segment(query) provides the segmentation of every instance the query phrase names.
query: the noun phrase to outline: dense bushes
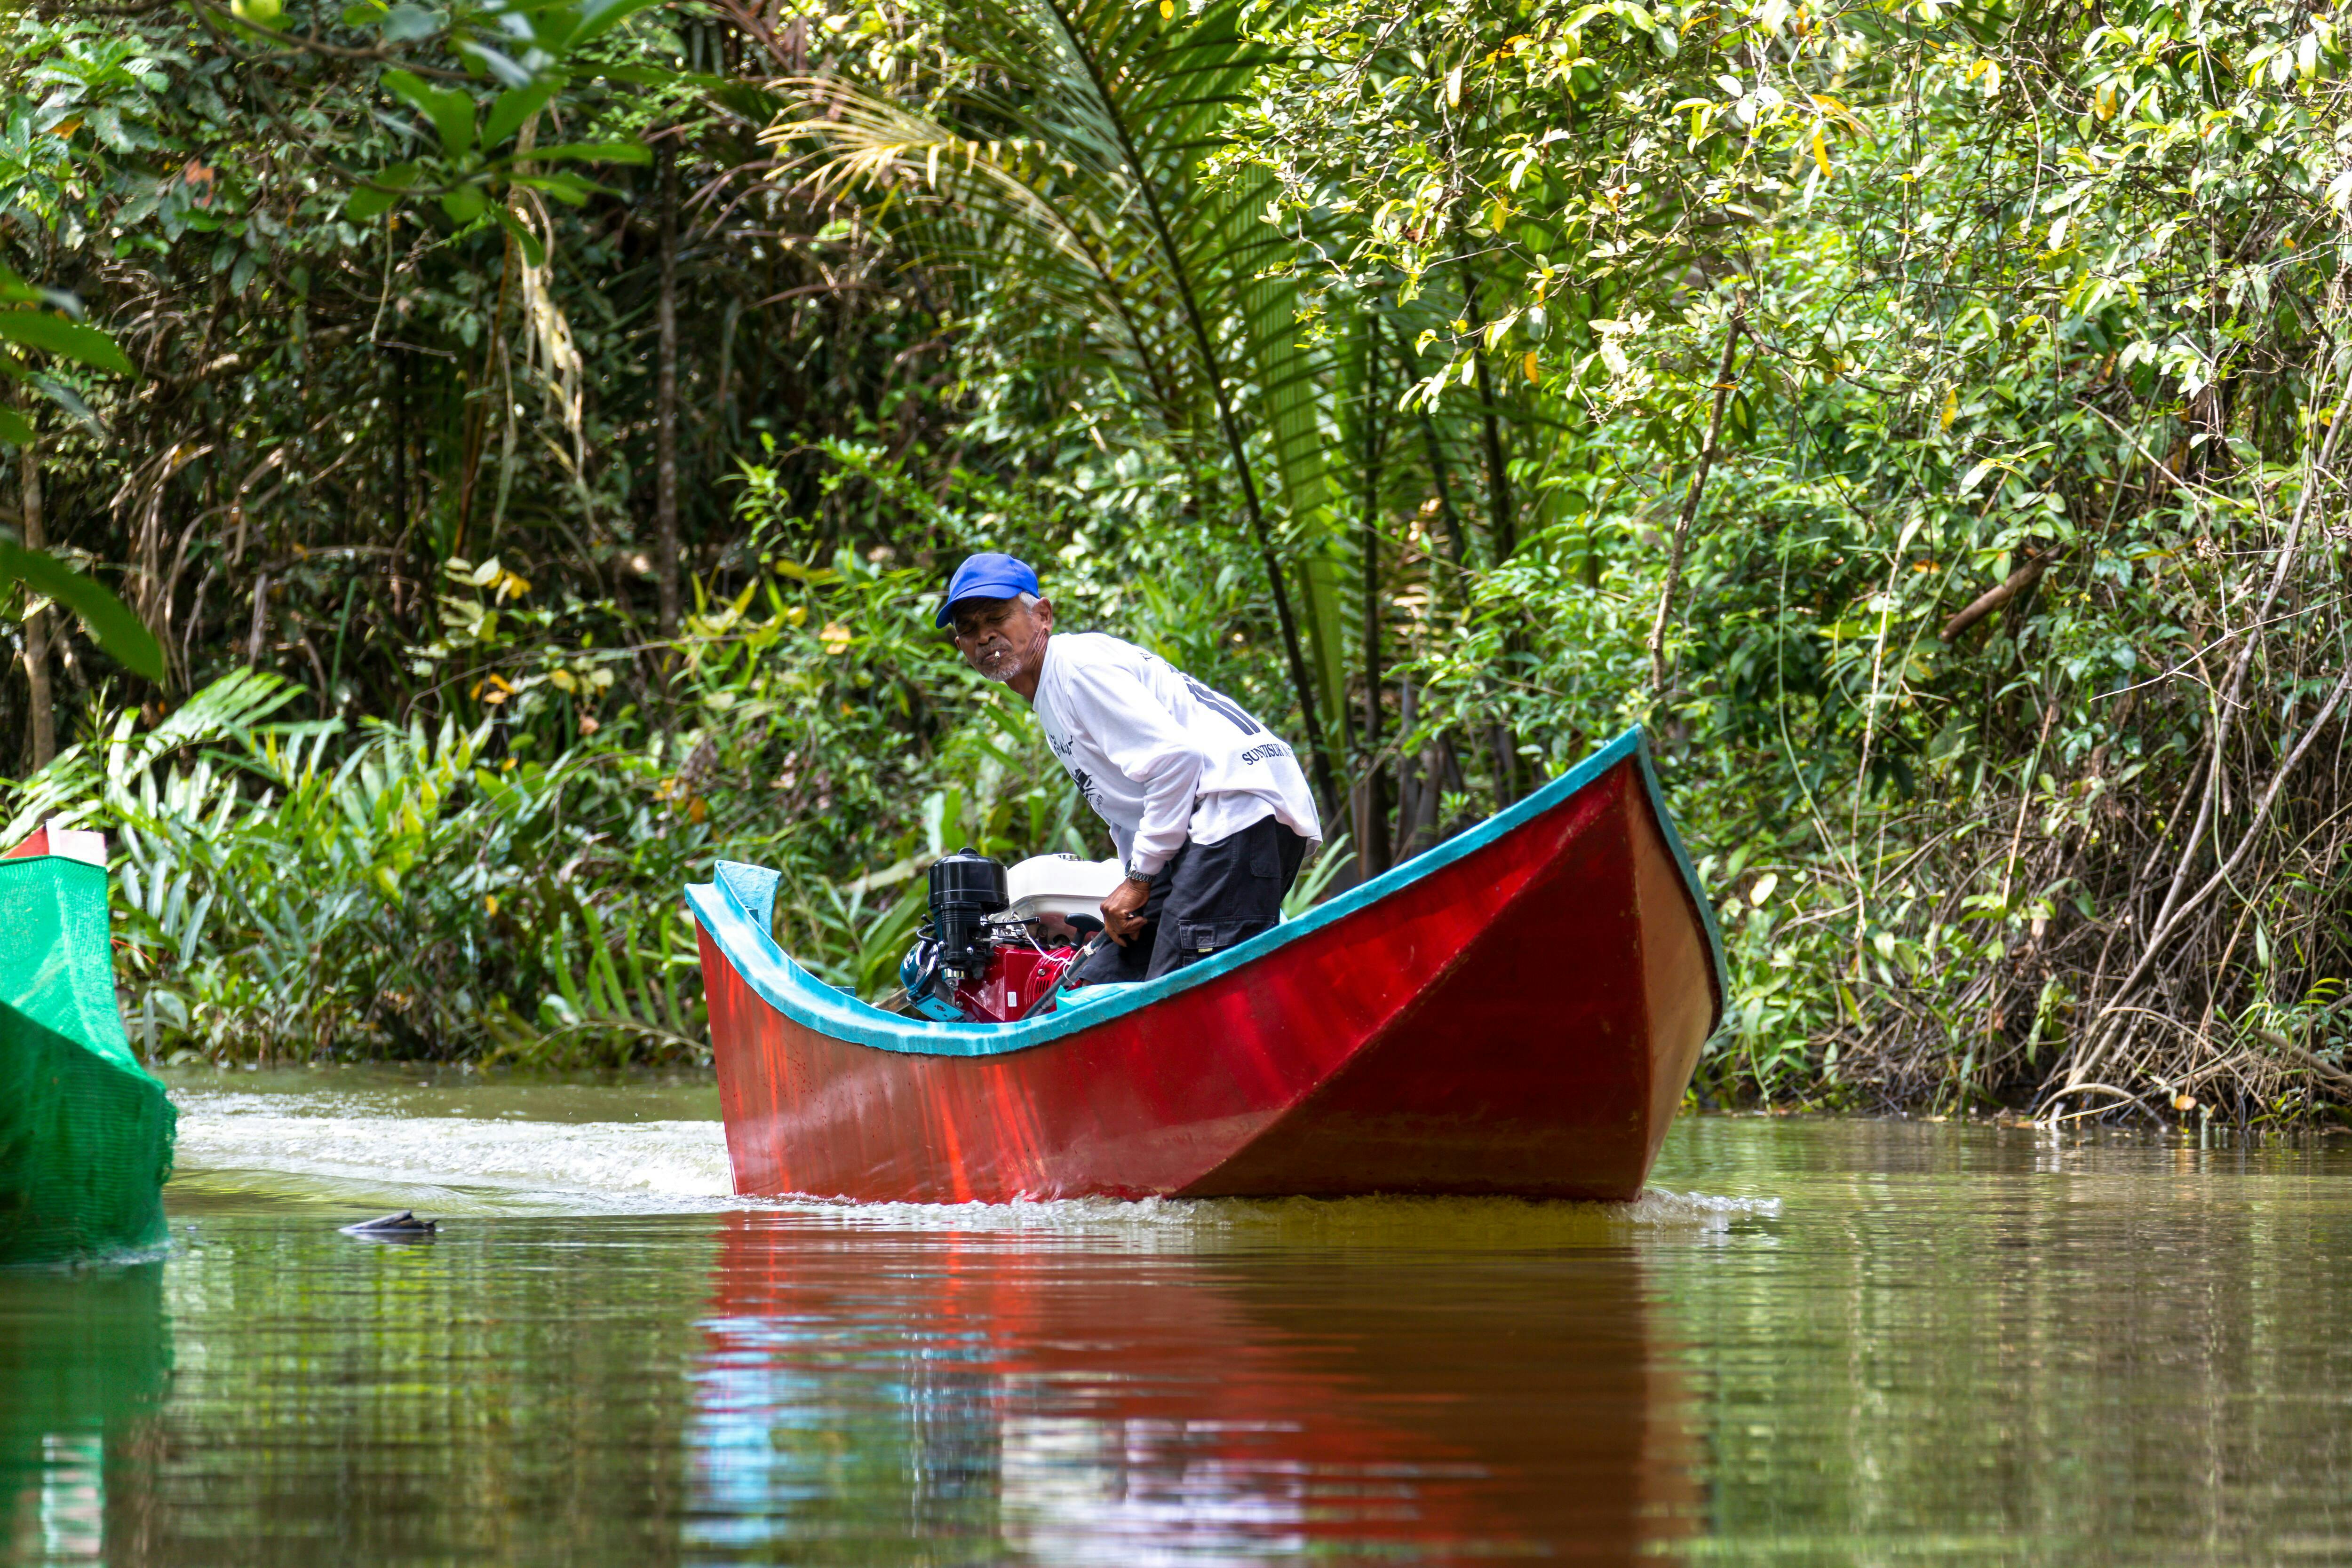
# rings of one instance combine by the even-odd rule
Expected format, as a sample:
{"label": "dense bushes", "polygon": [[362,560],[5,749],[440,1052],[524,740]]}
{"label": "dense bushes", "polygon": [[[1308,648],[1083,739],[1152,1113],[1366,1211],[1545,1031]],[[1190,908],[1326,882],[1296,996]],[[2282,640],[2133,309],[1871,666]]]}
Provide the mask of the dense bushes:
{"label": "dense bushes", "polygon": [[[698,986],[674,889],[723,852],[785,867],[794,944],[844,984],[884,984],[922,854],[970,837],[1009,851],[1063,847],[1090,832],[1022,716],[952,667],[927,625],[927,594],[960,549],[1002,544],[1039,559],[1065,612],[1161,646],[1320,746],[1354,868],[1370,872],[1516,795],[1626,722],[1645,722],[1726,918],[1739,994],[1703,1073],[1717,1096],[2101,1114],[2304,1116],[2344,1091],[2346,514],[2333,447],[2345,384],[2343,50],[2329,17],[2257,3],[2069,6],[1556,4],[850,5],[807,16],[746,1],[644,11],[575,50],[505,6],[307,8],[262,40],[206,5],[140,12],[123,33],[40,5],[12,17],[8,260],[81,296],[131,351],[140,377],[65,376],[91,419],[42,415],[53,534],[120,584],[175,658],[159,692],[71,642],[60,702],[86,737],[19,805],[99,792],[125,836],[126,941],[164,1044],[205,1051],[611,1054],[691,1050]],[[383,71],[404,61],[509,135],[488,47],[546,93],[541,136],[589,149],[558,167],[468,146]],[[0,718],[30,735],[22,680],[0,689]]]}

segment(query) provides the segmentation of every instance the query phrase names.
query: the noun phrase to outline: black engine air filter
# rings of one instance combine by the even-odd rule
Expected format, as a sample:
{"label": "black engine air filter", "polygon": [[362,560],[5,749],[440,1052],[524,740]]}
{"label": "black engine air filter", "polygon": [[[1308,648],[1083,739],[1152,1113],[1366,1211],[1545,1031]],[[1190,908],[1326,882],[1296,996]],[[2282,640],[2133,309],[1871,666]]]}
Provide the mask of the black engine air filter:
{"label": "black engine air filter", "polygon": [[929,873],[929,904],[933,929],[939,942],[941,968],[966,977],[975,977],[986,969],[990,955],[985,932],[986,917],[1008,908],[1009,898],[1006,868],[1000,862],[980,855],[968,846],[934,862]]}

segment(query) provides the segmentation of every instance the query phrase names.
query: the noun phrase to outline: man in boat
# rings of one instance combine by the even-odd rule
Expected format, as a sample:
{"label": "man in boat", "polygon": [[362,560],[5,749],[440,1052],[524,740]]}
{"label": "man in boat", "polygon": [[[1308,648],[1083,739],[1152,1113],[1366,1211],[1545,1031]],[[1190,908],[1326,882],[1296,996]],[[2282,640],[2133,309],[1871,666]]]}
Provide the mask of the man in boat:
{"label": "man in boat", "polygon": [[1266,931],[1279,920],[1281,902],[1321,834],[1314,800],[1294,751],[1233,700],[1131,643],[1101,632],[1054,633],[1054,611],[1031,567],[1007,554],[971,555],[954,572],[936,619],[974,671],[1006,685],[1031,704],[1052,748],[1111,833],[1127,876],[1099,907],[1110,945],[1087,958],[1076,978],[1093,983],[1153,978]]}

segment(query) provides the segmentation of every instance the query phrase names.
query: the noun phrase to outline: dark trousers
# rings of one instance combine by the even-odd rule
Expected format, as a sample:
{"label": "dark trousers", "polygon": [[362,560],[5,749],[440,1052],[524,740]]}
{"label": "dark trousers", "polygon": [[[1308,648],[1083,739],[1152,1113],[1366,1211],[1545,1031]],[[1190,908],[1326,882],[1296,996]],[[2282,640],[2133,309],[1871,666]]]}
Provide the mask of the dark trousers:
{"label": "dark trousers", "polygon": [[1270,816],[1213,845],[1187,841],[1154,878],[1143,910],[1144,925],[1123,947],[1108,942],[1085,960],[1078,970],[1078,983],[1100,984],[1155,978],[1272,928],[1280,920],[1281,904],[1301,868],[1309,841]]}

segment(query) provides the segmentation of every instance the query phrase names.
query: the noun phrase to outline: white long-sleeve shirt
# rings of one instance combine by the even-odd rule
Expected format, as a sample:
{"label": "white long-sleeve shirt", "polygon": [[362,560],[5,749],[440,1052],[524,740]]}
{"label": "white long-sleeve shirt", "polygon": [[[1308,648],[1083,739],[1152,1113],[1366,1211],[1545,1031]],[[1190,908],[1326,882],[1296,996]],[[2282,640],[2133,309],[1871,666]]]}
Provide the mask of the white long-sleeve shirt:
{"label": "white long-sleeve shirt", "polygon": [[1145,650],[1107,633],[1055,633],[1048,640],[1034,706],[1046,737],[1088,803],[1108,823],[1125,865],[1146,873],[1158,872],[1189,839],[1213,844],[1270,815],[1311,841],[1321,841],[1319,821],[1307,779],[1292,749],[1234,702]]}

